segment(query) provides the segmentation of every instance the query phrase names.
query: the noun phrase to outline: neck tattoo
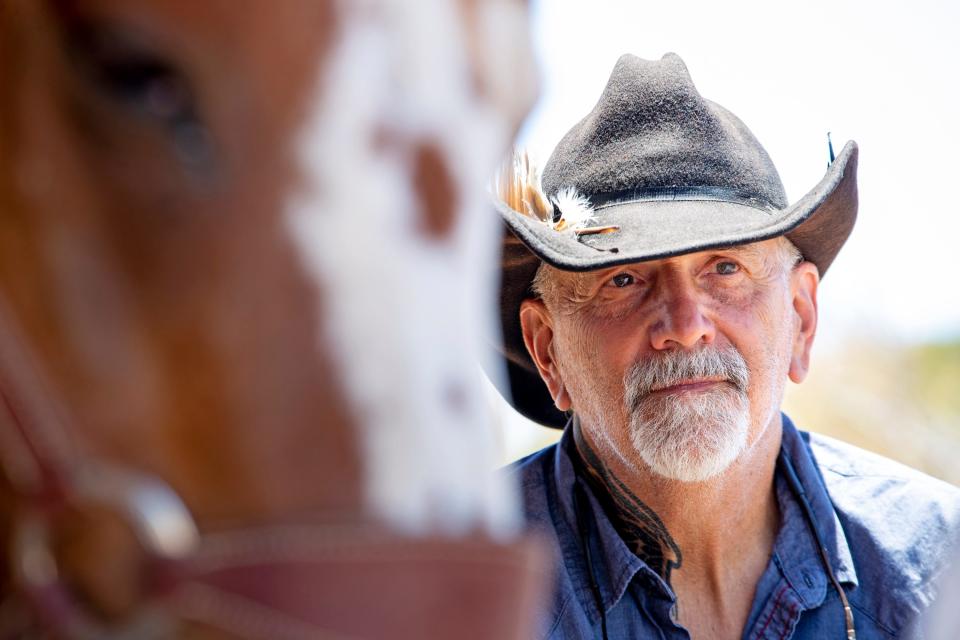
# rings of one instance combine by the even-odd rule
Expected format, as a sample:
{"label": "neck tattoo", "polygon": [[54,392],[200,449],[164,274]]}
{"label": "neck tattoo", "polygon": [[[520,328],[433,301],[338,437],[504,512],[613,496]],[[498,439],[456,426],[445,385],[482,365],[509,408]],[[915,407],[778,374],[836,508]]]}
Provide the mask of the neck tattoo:
{"label": "neck tattoo", "polygon": [[682,552],[657,514],[629,490],[627,486],[611,472],[607,466],[589,446],[576,424],[573,432],[582,470],[615,527],[629,548],[669,584],[672,570],[680,568],[682,563]]}

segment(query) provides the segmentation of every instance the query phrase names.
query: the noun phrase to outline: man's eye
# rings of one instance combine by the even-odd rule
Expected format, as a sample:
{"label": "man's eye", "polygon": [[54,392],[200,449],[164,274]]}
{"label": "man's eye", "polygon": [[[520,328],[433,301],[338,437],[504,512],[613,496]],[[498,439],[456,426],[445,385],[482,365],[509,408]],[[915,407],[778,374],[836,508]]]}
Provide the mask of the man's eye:
{"label": "man's eye", "polygon": [[737,263],[730,261],[722,261],[715,264],[715,269],[717,274],[724,275],[730,275],[738,272],[741,269]]}
{"label": "man's eye", "polygon": [[620,273],[612,277],[610,281],[614,286],[618,288],[622,288],[631,285],[635,283],[635,279],[632,275],[624,273]]}

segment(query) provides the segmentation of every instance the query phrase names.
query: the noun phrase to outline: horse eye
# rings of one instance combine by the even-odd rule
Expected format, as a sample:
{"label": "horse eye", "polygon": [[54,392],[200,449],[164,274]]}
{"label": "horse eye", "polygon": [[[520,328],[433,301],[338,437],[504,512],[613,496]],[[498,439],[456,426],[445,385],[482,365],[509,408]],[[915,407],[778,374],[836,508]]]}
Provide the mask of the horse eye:
{"label": "horse eye", "polygon": [[142,42],[142,38],[116,27],[92,22],[81,21],[68,29],[67,39],[70,55],[92,88],[116,105],[140,115],[156,119],[168,124],[197,120],[196,102],[187,79],[174,63]]}
{"label": "horse eye", "polygon": [[610,281],[615,287],[622,288],[631,285],[636,281],[632,275],[625,273],[621,273],[612,277]]}
{"label": "horse eye", "polygon": [[151,117],[168,122],[192,119],[195,113],[192,96],[185,80],[168,64],[156,58],[135,54],[128,56],[108,57],[95,61],[94,79],[107,97]]}
{"label": "horse eye", "polygon": [[146,125],[158,125],[164,129],[181,161],[192,168],[210,167],[216,154],[211,134],[203,119],[200,107],[187,76],[172,61],[122,30],[95,25],[81,25],[72,31],[68,41],[78,67],[88,86],[113,108],[110,112],[118,110],[143,119]]}

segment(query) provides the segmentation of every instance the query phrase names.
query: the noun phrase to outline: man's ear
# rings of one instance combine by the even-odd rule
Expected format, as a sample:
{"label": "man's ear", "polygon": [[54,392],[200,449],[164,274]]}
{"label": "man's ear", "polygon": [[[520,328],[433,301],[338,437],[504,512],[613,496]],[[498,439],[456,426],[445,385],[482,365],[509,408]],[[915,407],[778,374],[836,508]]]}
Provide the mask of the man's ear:
{"label": "man's ear", "polygon": [[522,302],[520,310],[520,319],[524,343],[551,395],[557,408],[562,412],[571,409],[571,403],[554,356],[554,333],[551,316],[543,302],[538,299],[527,299]]}
{"label": "man's ear", "polygon": [[792,305],[795,316],[795,333],[789,370],[789,377],[795,383],[801,383],[806,377],[809,370],[810,355],[815,336],[818,318],[817,297],[819,274],[817,267],[812,262],[802,262],[793,269],[791,276]]}

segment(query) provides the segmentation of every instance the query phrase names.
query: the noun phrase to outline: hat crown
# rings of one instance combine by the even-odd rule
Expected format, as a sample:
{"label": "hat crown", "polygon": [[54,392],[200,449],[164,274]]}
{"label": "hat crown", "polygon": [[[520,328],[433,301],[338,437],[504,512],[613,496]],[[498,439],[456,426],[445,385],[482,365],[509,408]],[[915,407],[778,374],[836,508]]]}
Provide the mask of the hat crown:
{"label": "hat crown", "polygon": [[613,195],[660,188],[695,188],[728,189],[777,209],[787,206],[786,196],[779,176],[769,156],[747,127],[734,115],[719,105],[702,97],[696,89],[685,65],[678,55],[670,53],[658,61],[647,61],[632,55],[624,55],[619,59],[597,104],[592,111],[567,133],[553,152],[544,169],[543,186],[547,194],[553,195],[563,188],[571,187],[594,200],[608,199]]}

